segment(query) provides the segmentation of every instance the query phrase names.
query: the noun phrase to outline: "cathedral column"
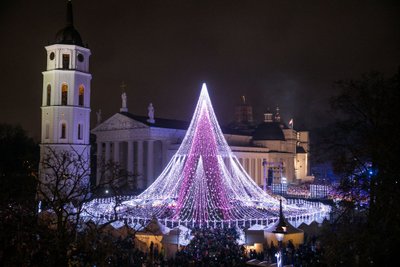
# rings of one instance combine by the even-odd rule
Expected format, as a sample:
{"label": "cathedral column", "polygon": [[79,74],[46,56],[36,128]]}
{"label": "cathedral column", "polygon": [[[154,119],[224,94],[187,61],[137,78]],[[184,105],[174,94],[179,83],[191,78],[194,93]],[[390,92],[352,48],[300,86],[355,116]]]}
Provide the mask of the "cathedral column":
{"label": "cathedral column", "polygon": [[254,158],[252,158],[252,162],[253,176],[255,178],[253,178],[256,184],[258,185],[259,183],[258,184],[257,169],[257,160]]}
{"label": "cathedral column", "polygon": [[[119,156],[120,143],[118,141],[114,141],[113,146],[113,162],[115,165],[115,169],[118,165],[119,161],[120,161]],[[118,183],[119,183],[121,177],[118,175],[116,176],[111,176],[113,186],[116,187],[118,187]]]}
{"label": "cathedral column", "polygon": [[251,178],[250,170],[249,172],[250,168],[249,167],[250,163],[249,165],[249,160],[246,156],[246,158],[244,158],[244,164],[246,172],[248,173]]}
{"label": "cathedral column", "polygon": [[104,166],[104,170],[102,170],[102,174],[104,175],[104,179],[103,183],[106,182],[108,183],[110,178],[110,172],[108,164],[110,160],[111,156],[111,143],[109,142],[105,142],[105,157]]}
{"label": "cathedral column", "polygon": [[168,140],[162,140],[162,168],[164,169],[168,163],[167,161],[168,159],[167,160],[168,155],[167,155],[169,144]]}
{"label": "cathedral column", "polygon": [[139,140],[140,141],[137,141],[137,179],[137,187],[140,189],[144,189],[145,185],[144,183],[143,166],[143,141]]}
{"label": "cathedral column", "polygon": [[259,162],[258,158],[256,158],[254,159],[255,163],[255,180],[257,184],[257,185],[261,185],[261,180],[259,174]]}
{"label": "cathedral column", "polygon": [[266,191],[268,181],[266,180],[268,179],[267,174],[268,173],[267,170],[267,164],[268,164],[266,159],[263,159],[262,162],[262,168],[263,172],[262,170],[263,187],[263,191]]}
{"label": "cathedral column", "polygon": [[133,188],[133,183],[134,179],[133,174],[134,176],[134,144],[132,140],[130,140],[128,141],[127,162],[128,180],[128,184],[131,189]]}
{"label": "cathedral column", "polygon": [[254,179],[252,180],[256,182],[256,178],[254,174],[254,160],[253,158],[249,158],[249,169],[250,177]]}
{"label": "cathedral column", "polygon": [[127,162],[127,171],[131,173],[133,173],[134,167],[133,162],[134,164],[134,144],[132,140],[128,141]]}
{"label": "cathedral column", "polygon": [[105,165],[107,165],[109,161],[111,156],[110,153],[110,142],[105,142]]}
{"label": "cathedral column", "polygon": [[120,159],[119,158],[119,153],[120,143],[117,141],[115,141],[113,147],[114,145],[114,154],[113,159],[114,163],[119,163]]}
{"label": "cathedral column", "polygon": [[148,140],[147,143],[147,187],[149,187],[152,183],[154,179],[154,148],[153,143],[154,145],[154,140]]}
{"label": "cathedral column", "polygon": [[246,168],[247,172],[251,178],[253,178],[251,172],[251,160],[250,158],[246,158]]}
{"label": "cathedral column", "polygon": [[102,153],[102,144],[101,142],[97,142],[97,164],[96,181],[96,185],[98,185],[100,184],[101,174],[102,176],[102,171],[104,167],[104,165]]}
{"label": "cathedral column", "polygon": [[260,185],[264,186],[263,168],[263,161],[260,157],[258,160],[258,172],[260,183]]}

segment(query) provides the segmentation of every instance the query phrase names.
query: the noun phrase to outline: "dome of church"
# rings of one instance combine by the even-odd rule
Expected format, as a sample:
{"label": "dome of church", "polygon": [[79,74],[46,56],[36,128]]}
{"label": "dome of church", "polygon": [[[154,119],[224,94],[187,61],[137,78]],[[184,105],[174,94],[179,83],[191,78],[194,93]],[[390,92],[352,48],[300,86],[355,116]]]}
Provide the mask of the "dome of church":
{"label": "dome of church", "polygon": [[82,46],[83,47],[84,46],[82,40],[82,39],[78,31],[71,25],[70,25],[66,27],[57,32],[56,36],[56,40],[55,43],[58,44],[66,44]]}
{"label": "dome of church", "polygon": [[83,43],[82,39],[78,31],[74,28],[73,23],[73,16],[72,5],[71,0],[67,2],[66,24],[66,25],[68,25],[56,33],[55,45],[56,44],[64,44],[73,45],[84,46]]}
{"label": "dome of church", "polygon": [[253,140],[285,140],[284,134],[281,127],[281,123],[277,122],[265,122],[261,124],[255,129],[255,130],[253,134]]}

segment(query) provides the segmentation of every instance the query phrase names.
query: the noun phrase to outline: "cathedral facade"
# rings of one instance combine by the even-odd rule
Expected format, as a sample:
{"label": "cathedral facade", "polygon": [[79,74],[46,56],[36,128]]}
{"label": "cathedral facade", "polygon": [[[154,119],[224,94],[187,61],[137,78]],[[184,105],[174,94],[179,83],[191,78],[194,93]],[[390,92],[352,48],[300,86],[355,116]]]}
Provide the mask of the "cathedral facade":
{"label": "cathedral facade", "polygon": [[[132,188],[145,189],[154,181],[167,165],[169,161],[178,149],[189,126],[189,122],[177,120],[154,117],[154,109],[151,103],[149,107],[148,116],[141,116],[130,113],[123,97],[121,110],[103,122],[98,121],[97,126],[90,131],[96,136],[97,150],[97,183],[101,184],[104,178],[104,167],[109,162],[116,163],[130,174],[127,185]],[[236,115],[235,122],[222,129],[226,140],[236,156],[249,175],[260,187],[264,187],[282,183],[296,184],[314,179],[310,175],[309,152],[309,133],[305,131],[296,131],[292,127],[288,127],[280,120],[279,109],[274,113],[266,112],[262,123],[258,124],[253,123],[251,106],[244,103],[236,108]]]}

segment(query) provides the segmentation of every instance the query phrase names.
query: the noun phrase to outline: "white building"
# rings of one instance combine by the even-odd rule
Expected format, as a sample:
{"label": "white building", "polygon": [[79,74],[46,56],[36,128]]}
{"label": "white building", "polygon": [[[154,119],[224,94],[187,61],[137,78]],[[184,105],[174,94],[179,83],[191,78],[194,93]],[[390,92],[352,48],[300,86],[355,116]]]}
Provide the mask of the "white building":
{"label": "white building", "polygon": [[90,149],[90,84],[92,76],[89,72],[89,57],[91,54],[90,50],[84,46],[81,36],[74,27],[73,23],[72,4],[68,0],[67,7],[67,26],[56,33],[56,38],[54,43],[45,47],[47,54],[47,66],[45,71],[43,71],[43,85],[41,115],[41,142],[40,146],[41,160],[39,168],[41,179],[45,178],[47,174],[42,161],[46,155],[50,150],[58,153],[67,151],[79,156],[80,161],[86,163],[85,170],[89,169]]}
{"label": "white building", "polygon": [[[133,174],[127,184],[132,188],[136,186],[140,189],[145,189],[157,178],[177,150],[189,126],[189,122],[160,118],[154,118],[154,109],[149,106],[149,116],[140,116],[129,113],[125,98],[119,112],[97,125],[91,132],[96,135],[97,151],[97,184],[101,183],[104,178],[103,168],[107,162],[116,162],[129,173]],[[309,176],[310,169],[309,160],[309,135],[307,131],[297,131],[288,127],[280,121],[279,108],[274,116],[268,112],[264,116],[264,122],[258,125],[253,124],[251,106],[244,104],[236,107],[236,121],[227,128],[222,128],[225,137],[232,150],[248,173],[258,185],[263,186],[267,184],[286,182],[295,184],[300,182],[312,180],[313,176]]]}

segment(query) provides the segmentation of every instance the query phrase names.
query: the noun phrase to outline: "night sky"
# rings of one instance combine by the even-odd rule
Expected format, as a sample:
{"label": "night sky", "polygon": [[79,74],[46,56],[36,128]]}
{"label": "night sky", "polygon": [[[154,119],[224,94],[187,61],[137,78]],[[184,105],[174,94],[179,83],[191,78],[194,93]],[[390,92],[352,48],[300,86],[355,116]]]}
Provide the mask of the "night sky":
{"label": "night sky", "polygon": [[[90,69],[93,76],[91,87],[92,126],[96,119],[96,111],[101,108],[104,120],[119,110],[121,103],[121,81],[127,83],[128,107],[130,112],[139,115],[147,115],[147,107],[150,102],[154,104],[156,117],[190,120],[203,82],[207,83],[212,102],[220,123],[225,124],[234,119],[234,106],[240,102],[240,96],[245,94],[247,102],[253,105],[254,119],[260,122],[267,107],[274,108],[279,105],[282,117],[286,122],[293,116],[295,128],[312,129],[328,119],[328,98],[336,93],[332,83],[337,80],[360,77],[362,73],[372,70],[378,70],[392,76],[400,64],[400,1],[216,1],[201,0],[195,1],[152,1],[148,0],[115,1],[73,0],[74,25],[91,50]],[[0,102],[0,123],[20,124],[33,137],[38,140],[40,131],[40,111],[42,88],[42,72],[46,67],[46,55],[44,46],[53,42],[57,31],[65,26],[66,0],[61,0],[3,0],[0,7],[0,75],[1,79]]]}

